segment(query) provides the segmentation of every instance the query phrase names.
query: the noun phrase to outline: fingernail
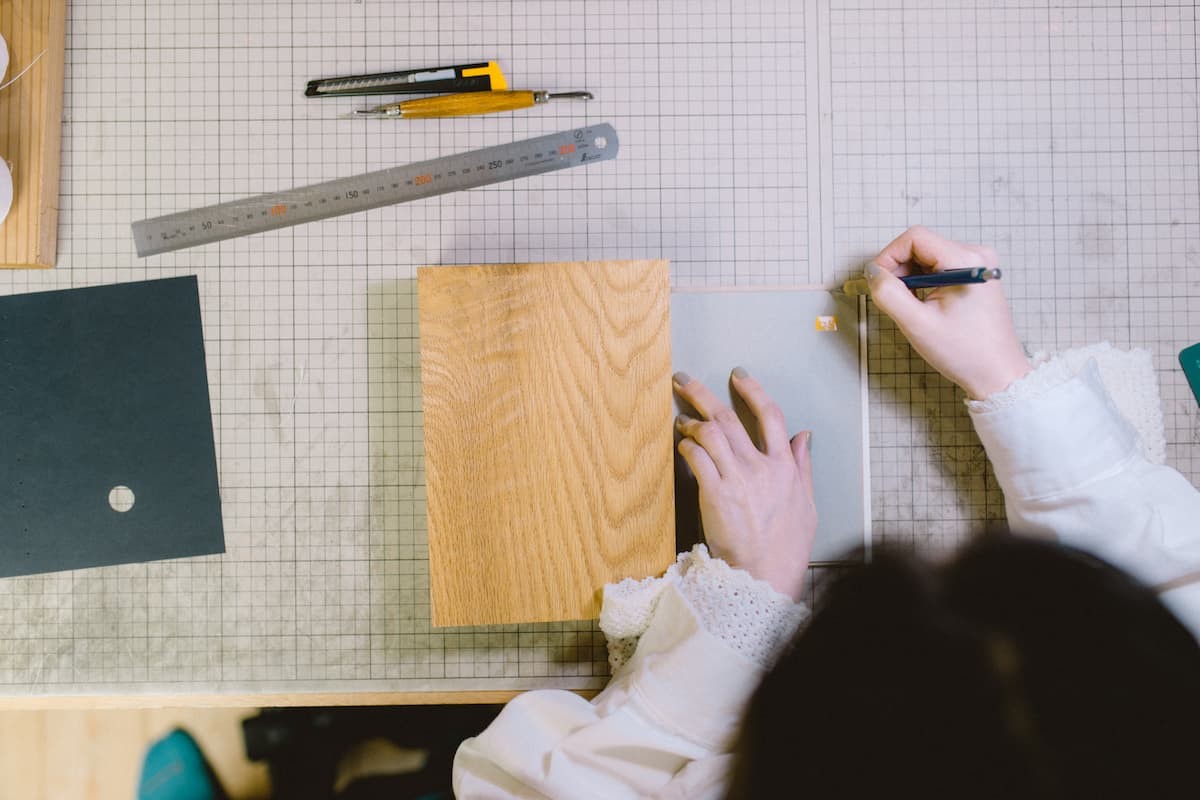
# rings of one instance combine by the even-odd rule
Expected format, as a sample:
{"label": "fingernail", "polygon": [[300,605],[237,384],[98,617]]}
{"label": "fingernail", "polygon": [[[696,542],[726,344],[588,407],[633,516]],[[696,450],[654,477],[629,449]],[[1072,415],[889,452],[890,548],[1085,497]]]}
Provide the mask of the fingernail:
{"label": "fingernail", "polygon": [[812,431],[805,431],[805,447],[807,451],[811,454],[812,446]]}
{"label": "fingernail", "polygon": [[685,372],[681,371],[675,373],[672,378],[675,383],[680,386],[686,386],[692,381],[692,377]]}
{"label": "fingernail", "polygon": [[870,281],[873,281],[880,276],[884,269],[872,260],[865,265],[863,272],[864,276]]}
{"label": "fingernail", "polygon": [[733,377],[740,379],[744,379],[749,377],[749,373],[744,367],[738,366],[733,369],[732,372]]}

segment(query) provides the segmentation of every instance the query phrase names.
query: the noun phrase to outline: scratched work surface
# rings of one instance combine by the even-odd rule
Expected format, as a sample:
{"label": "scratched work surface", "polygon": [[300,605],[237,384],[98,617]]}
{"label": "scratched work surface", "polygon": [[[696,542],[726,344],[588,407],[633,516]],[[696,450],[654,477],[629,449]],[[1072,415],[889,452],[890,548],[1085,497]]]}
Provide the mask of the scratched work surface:
{"label": "scratched work surface", "polygon": [[[1200,478],[1197,410],[1174,366],[1175,352],[1200,336],[1200,174],[1195,7],[1188,3],[939,3],[694,0],[663,2],[202,2],[74,0],[69,17],[58,269],[0,275],[0,291],[16,292],[188,274],[199,275],[228,552],[224,556],[0,580],[0,692],[11,693],[474,689],[600,685],[606,670],[602,638],[591,622],[476,629],[430,628],[413,277],[420,264],[668,258],[676,285],[833,284],[911,222],[999,249],[1020,331],[1032,349],[1058,349],[1103,339],[1153,350],[1164,394],[1170,461],[1193,480]],[[622,137],[617,161],[143,260],[135,257],[128,223],[145,217],[593,123],[610,120]],[[870,334],[872,501],[877,539],[942,549],[1002,515],[1002,502],[956,392],[916,360],[888,325],[872,320]],[[485,118],[418,122],[339,120],[336,116],[369,100],[304,100],[303,83],[315,77],[474,61],[498,58],[516,88],[594,91],[598,99]]]}

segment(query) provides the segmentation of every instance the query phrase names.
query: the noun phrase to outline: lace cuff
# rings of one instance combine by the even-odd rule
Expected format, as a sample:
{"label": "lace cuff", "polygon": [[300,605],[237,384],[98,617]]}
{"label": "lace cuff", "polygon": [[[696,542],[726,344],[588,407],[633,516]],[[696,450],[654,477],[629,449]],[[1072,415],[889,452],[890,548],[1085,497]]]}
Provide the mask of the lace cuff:
{"label": "lace cuff", "polygon": [[691,552],[678,554],[676,561],[661,578],[629,579],[605,586],[600,625],[608,640],[610,666],[614,672],[626,663],[633,654],[640,636],[649,626],[656,611],[660,594],[667,585],[674,585],[695,612],[704,629],[724,642],[735,651],[765,668],[771,666],[809,613],[807,607],[792,600],[743,570],[731,568],[724,560],[711,558],[705,545],[697,544]]}
{"label": "lace cuff", "polygon": [[1152,464],[1164,464],[1166,456],[1166,442],[1157,380],[1150,352],[1140,349],[1126,351],[1118,350],[1105,341],[1097,344],[1065,351],[1052,357],[1045,353],[1035,354],[1032,359],[1034,370],[1008,387],[981,400],[966,400],[968,411],[973,414],[986,414],[1006,410],[1044,394],[1079,375],[1089,361],[1095,361],[1104,388],[1123,418],[1136,430],[1142,455]]}

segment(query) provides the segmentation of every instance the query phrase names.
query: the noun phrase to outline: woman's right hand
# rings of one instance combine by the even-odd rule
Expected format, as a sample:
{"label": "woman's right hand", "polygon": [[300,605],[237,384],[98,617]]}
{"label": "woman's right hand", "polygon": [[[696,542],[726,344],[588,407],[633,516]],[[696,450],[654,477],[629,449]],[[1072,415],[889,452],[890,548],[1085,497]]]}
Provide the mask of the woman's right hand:
{"label": "woman's right hand", "polygon": [[935,369],[965,390],[971,399],[982,399],[1005,388],[1028,373],[1032,367],[1017,338],[1010,312],[999,281],[933,289],[921,301],[899,280],[900,276],[963,267],[997,267],[999,257],[989,248],[953,242],[921,226],[912,227],[886,246],[865,269],[875,304],[897,323],[916,351]]}

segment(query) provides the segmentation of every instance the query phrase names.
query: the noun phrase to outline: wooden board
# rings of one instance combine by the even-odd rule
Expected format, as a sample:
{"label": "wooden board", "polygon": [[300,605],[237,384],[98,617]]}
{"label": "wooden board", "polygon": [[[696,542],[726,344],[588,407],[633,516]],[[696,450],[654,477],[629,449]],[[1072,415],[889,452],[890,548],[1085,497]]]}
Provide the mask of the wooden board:
{"label": "wooden board", "polygon": [[[444,705],[494,703],[505,703],[525,691],[514,688],[455,692],[308,692],[236,694],[232,693],[216,694],[10,694],[0,698],[0,713],[11,711],[142,709],[218,709],[297,708],[301,706],[336,705]],[[601,692],[598,688],[571,688],[570,692],[589,700]]]}
{"label": "wooden board", "polygon": [[[526,690],[475,690],[469,691],[355,692],[246,693],[155,695],[18,695],[0,696],[0,712],[42,710],[83,710],[191,708],[265,708],[338,706],[450,705],[455,704],[505,704]],[[574,689],[570,691],[590,700],[599,693],[600,689]]]}
{"label": "wooden board", "polygon": [[13,204],[7,217],[0,225],[0,268],[50,267],[55,265],[57,232],[66,13],[66,0],[5,0],[0,5],[0,32],[8,42],[10,57],[8,80],[29,64],[45,49],[45,54],[19,80],[0,92],[0,157],[9,162],[14,182]]}
{"label": "wooden board", "polygon": [[252,709],[167,708],[134,710],[84,710],[0,711],[0,798],[98,800],[135,797],[146,749],[156,740],[178,726],[187,730],[198,742],[229,796],[240,799],[270,797],[267,765],[246,760],[241,723],[258,712]]}
{"label": "wooden board", "polygon": [[606,582],[661,573],[674,559],[672,394],[670,379],[669,279],[665,261],[425,267],[417,271],[433,625],[450,626],[587,619],[598,616],[601,589]]}

